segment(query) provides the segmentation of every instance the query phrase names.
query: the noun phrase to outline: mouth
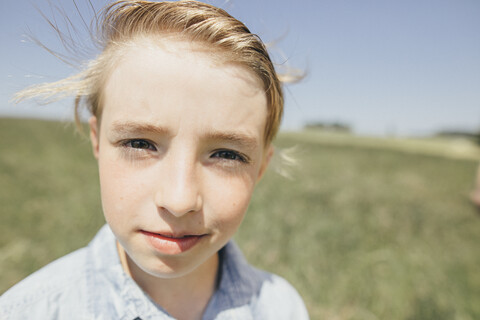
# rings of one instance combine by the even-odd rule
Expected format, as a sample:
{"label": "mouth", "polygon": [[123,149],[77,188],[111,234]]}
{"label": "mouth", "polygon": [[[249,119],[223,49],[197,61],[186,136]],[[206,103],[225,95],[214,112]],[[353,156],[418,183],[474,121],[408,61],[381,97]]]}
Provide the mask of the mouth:
{"label": "mouth", "polygon": [[143,234],[152,247],[161,253],[168,255],[175,255],[189,250],[199,243],[201,240],[207,236],[207,234],[181,234],[161,233],[157,233],[141,230],[140,233]]}

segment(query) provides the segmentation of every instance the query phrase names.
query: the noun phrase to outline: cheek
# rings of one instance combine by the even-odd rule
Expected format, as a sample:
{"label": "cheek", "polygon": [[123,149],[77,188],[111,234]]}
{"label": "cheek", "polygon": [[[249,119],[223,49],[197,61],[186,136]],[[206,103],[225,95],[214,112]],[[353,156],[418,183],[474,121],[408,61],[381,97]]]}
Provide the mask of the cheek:
{"label": "cheek", "polygon": [[205,213],[210,213],[209,217],[212,224],[219,229],[225,230],[230,237],[240,225],[247,210],[254,188],[254,180],[250,177],[237,177],[229,179],[211,179],[204,190],[204,207]]}
{"label": "cheek", "polygon": [[124,166],[121,161],[113,160],[115,157],[104,157],[100,156],[99,161],[99,172],[102,204],[105,217],[107,221],[112,227],[125,224],[129,221],[132,222],[136,215],[141,211],[139,206],[144,201],[141,201],[146,195],[145,191],[147,188],[140,172],[133,174],[129,168]]}

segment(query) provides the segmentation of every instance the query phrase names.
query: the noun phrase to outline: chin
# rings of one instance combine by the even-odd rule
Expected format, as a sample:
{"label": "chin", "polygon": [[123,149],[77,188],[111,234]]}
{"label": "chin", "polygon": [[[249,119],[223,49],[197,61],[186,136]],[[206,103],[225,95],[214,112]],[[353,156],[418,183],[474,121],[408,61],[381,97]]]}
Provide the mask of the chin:
{"label": "chin", "polygon": [[134,268],[154,277],[164,279],[172,279],[182,277],[202,268],[199,268],[212,257],[216,252],[212,253],[214,254],[202,258],[198,257],[193,257],[177,256],[162,256],[138,257],[138,259],[130,258],[129,260],[135,264]]}
{"label": "chin", "polygon": [[169,279],[178,278],[186,275],[190,273],[198,267],[197,265],[190,266],[186,265],[179,266],[163,263],[158,263],[152,266],[140,266],[140,268],[146,273],[157,278]]}

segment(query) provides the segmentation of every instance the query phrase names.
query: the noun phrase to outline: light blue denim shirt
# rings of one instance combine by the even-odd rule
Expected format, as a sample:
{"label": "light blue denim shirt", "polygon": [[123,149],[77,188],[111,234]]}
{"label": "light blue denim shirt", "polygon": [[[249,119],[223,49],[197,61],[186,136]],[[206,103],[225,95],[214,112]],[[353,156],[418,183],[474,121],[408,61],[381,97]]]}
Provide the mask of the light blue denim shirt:
{"label": "light blue denim shirt", "polygon": [[[174,319],[162,307],[158,305],[123,271],[116,248],[115,238],[109,227],[105,225],[87,247],[80,249],[53,262],[28,277],[10,289],[0,297],[0,319],[123,319],[127,320],[142,319]],[[309,319],[303,302],[296,290],[283,278],[252,268],[246,261],[234,242],[229,242],[220,252],[221,262],[219,284],[204,313],[203,319]]]}

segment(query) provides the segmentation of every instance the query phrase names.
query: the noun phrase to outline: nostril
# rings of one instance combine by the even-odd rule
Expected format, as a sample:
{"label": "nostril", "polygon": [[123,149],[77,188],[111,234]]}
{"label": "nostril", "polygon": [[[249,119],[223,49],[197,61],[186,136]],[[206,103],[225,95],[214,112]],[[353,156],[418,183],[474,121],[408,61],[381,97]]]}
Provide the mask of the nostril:
{"label": "nostril", "polygon": [[184,193],[178,193],[162,194],[158,191],[154,202],[158,208],[174,216],[179,217],[189,214],[194,213],[201,210],[202,204],[201,198],[199,194],[195,192],[188,195]]}

